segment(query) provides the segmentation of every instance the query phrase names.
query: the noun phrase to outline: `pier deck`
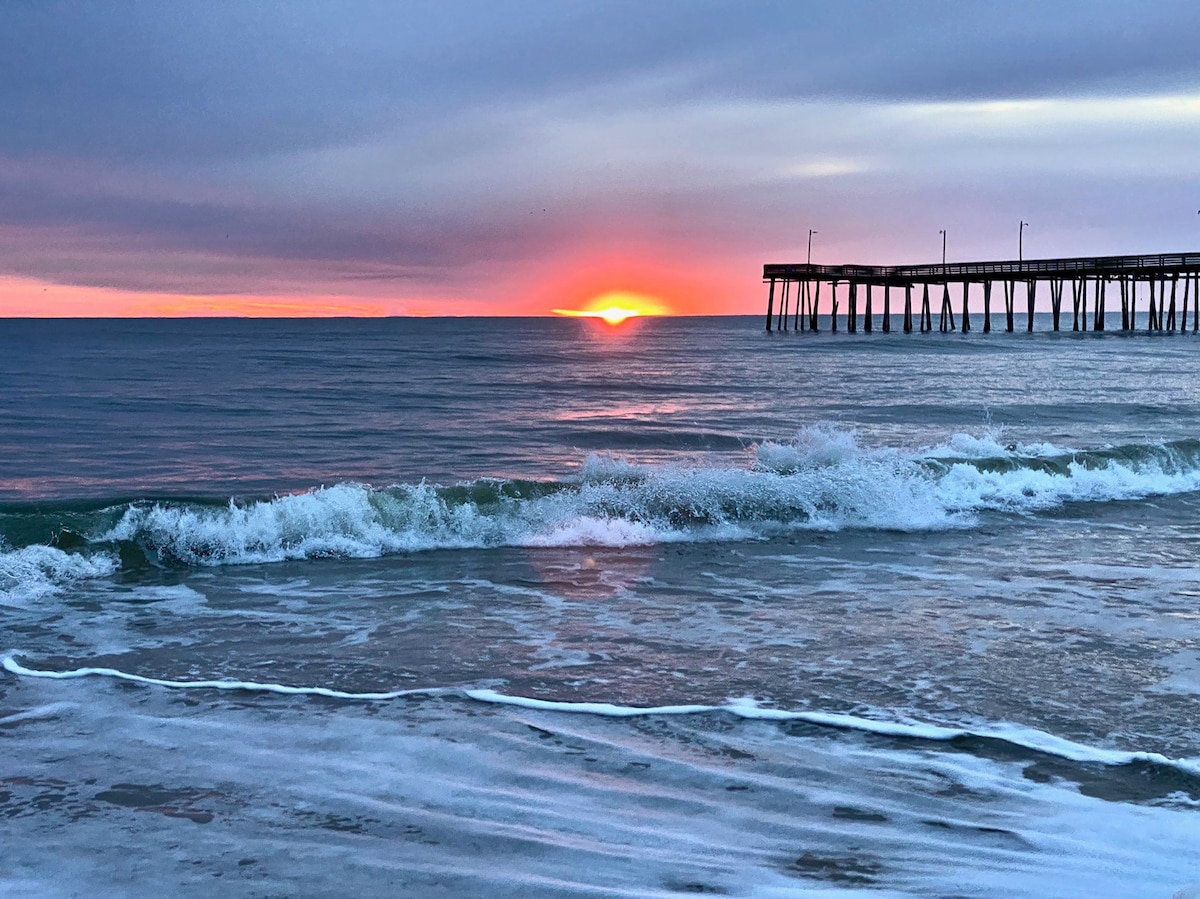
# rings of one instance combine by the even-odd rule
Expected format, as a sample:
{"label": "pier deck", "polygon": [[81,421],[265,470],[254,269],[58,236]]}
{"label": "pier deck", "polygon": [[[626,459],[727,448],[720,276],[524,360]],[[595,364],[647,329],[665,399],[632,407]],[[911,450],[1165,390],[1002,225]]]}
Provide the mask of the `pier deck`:
{"label": "pier deck", "polygon": [[[859,331],[859,298],[862,291],[862,331],[874,330],[873,288],[883,288],[882,331],[892,331],[891,290],[904,290],[903,331],[913,331],[913,289],[921,288],[917,327],[922,333],[934,330],[929,288],[942,287],[937,331],[972,330],[970,300],[971,285],[978,285],[983,299],[983,332],[990,332],[992,287],[998,282],[1003,289],[1005,331],[1013,332],[1019,283],[1024,285],[1026,331],[1033,332],[1034,311],[1039,285],[1049,285],[1053,331],[1060,330],[1064,288],[1070,284],[1072,330],[1104,330],[1110,284],[1121,302],[1122,330],[1136,330],[1138,294],[1148,295],[1146,329],[1152,331],[1186,331],[1189,301],[1192,309],[1191,331],[1200,332],[1200,252],[1126,256],[1084,257],[891,266],[784,264],[764,264],[763,281],[769,284],[766,331],[818,330],[817,309],[823,284],[828,286],[831,331],[839,330],[839,287],[844,285],[846,297],[845,328],[850,332]],[[956,328],[950,285],[961,286],[960,324]],[[1088,322],[1089,292],[1092,300],[1091,328]],[[777,286],[780,292],[778,309],[775,303]]]}

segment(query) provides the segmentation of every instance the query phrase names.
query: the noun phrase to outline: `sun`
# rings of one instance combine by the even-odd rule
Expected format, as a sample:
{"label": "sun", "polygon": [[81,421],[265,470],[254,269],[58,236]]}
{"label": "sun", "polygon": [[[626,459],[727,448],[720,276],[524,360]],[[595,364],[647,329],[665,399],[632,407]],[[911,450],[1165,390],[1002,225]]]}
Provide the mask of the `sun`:
{"label": "sun", "polygon": [[631,318],[666,315],[669,311],[662,302],[652,297],[625,291],[613,291],[598,296],[589,301],[586,308],[578,310],[564,309],[551,309],[554,314],[563,316],[599,319],[614,327],[622,324]]}
{"label": "sun", "polygon": [[596,310],[586,314],[603,319],[607,324],[615,326],[620,324],[630,318],[640,316],[642,313],[638,310],[633,310],[616,306],[611,306],[604,309]]}

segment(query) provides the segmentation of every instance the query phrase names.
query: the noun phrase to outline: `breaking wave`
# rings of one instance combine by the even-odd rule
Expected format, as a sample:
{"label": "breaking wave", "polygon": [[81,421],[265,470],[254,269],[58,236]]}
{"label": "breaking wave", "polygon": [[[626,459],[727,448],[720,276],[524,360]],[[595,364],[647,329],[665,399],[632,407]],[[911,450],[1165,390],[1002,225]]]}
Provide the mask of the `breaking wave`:
{"label": "breaking wave", "polygon": [[[578,477],[569,481],[480,480],[447,488],[422,482],[378,489],[353,482],[254,502],[141,501],[63,517],[54,545],[0,546],[0,590],[4,596],[30,598],[80,578],[106,576],[119,567],[259,563],[329,556],[359,558],[425,550],[509,546],[621,546],[667,542],[755,539],[794,529],[835,530],[849,528],[912,531],[972,527],[984,513],[1031,515],[1069,503],[1122,501],[1200,491],[1200,441],[1142,444],[1082,451],[1042,444],[1004,446],[991,437],[956,436],[943,445],[918,451],[863,447],[849,431],[814,427],[786,443],[765,442],[754,448],[753,462],[741,468],[646,466],[602,456],[588,456]],[[3,522],[6,533],[21,533],[10,513]],[[46,533],[46,521],[24,531]]]}
{"label": "breaking wave", "polygon": [[7,549],[0,541],[0,604],[20,605],[58,591],[62,586],[77,580],[109,576],[120,566],[117,558],[109,553],[71,553],[55,547],[35,544],[14,550]]}

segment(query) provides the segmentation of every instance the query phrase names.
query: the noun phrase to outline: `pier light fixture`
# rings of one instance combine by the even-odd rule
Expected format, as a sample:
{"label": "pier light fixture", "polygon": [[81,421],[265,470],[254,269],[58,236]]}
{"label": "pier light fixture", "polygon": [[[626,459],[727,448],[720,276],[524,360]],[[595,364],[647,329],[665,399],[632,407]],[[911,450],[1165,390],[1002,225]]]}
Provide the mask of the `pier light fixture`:
{"label": "pier light fixture", "polygon": [[944,229],[938,231],[942,238],[942,259],[943,269],[945,269],[946,263],[946,253],[947,231]]}
{"label": "pier light fixture", "polygon": [[810,228],[808,231],[808,241],[807,264],[811,266],[811,261],[812,239],[813,235],[820,232]]}
{"label": "pier light fixture", "polygon": [[1022,220],[1019,225],[1019,261],[1023,261],[1023,232],[1024,228],[1029,226],[1029,223]]}

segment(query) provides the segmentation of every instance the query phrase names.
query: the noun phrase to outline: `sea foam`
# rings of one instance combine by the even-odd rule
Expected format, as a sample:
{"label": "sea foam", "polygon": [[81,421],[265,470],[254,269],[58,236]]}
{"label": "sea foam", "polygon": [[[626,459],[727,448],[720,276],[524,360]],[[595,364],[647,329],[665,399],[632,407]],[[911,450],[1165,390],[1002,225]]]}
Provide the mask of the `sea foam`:
{"label": "sea foam", "polygon": [[109,576],[118,569],[118,561],[115,555],[108,553],[85,554],[69,553],[54,547],[36,544],[13,550],[0,546],[0,604],[20,606],[44,596],[59,592],[66,585],[77,580]]}
{"label": "sea foam", "polygon": [[917,531],[972,527],[981,513],[1033,514],[1069,503],[1127,500],[1200,491],[1200,443],[1150,444],[1075,452],[1044,444],[1003,446],[993,437],[954,436],[944,445],[916,450],[863,447],[850,431],[812,427],[786,443],[765,442],[755,447],[753,464],[739,467],[641,465],[602,456],[588,456],[577,479],[558,482],[518,482],[485,479],[447,488],[422,482],[379,489],[351,482],[271,499],[218,506],[183,502],[138,502],[112,513],[120,519],[86,536],[99,555],[68,554],[49,547],[28,547],[0,558],[0,582],[27,595],[51,591],[66,579],[107,575],[114,568],[113,544],[131,544],[160,564],[205,565],[260,563],[327,556],[361,558],[421,550],[496,547],[630,546],[683,541],[721,541],[766,538],[784,531],[858,529]]}
{"label": "sea foam", "polygon": [[[831,729],[857,731],[888,737],[943,743],[969,737],[1001,742],[1032,752],[1079,762],[1118,766],[1142,762],[1171,768],[1200,778],[1200,759],[1174,759],[1158,752],[1118,750],[1092,746],[1022,725],[1004,722],[967,726],[955,726],[809,710],[794,710],[766,707],[748,698],[734,699],[721,704],[682,704],[659,706],[634,706],[602,701],[558,701],[508,694],[485,688],[439,688],[352,692],[321,686],[301,686],[229,679],[184,681],[143,676],[107,667],[86,667],[57,671],[26,667],[11,654],[0,660],[0,666],[13,675],[56,680],[103,677],[145,685],[176,689],[208,689],[331,698],[352,701],[386,701],[409,697],[458,695],[476,702],[525,708],[533,710],[618,718],[631,718],[726,713],[745,720],[781,722],[802,722]],[[63,707],[53,706],[55,713]]]}

